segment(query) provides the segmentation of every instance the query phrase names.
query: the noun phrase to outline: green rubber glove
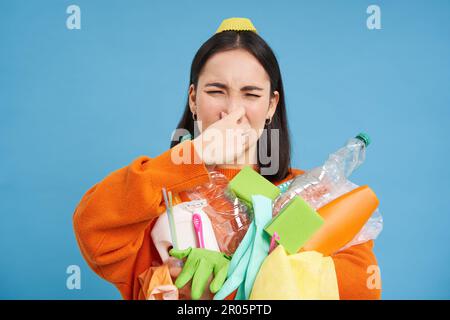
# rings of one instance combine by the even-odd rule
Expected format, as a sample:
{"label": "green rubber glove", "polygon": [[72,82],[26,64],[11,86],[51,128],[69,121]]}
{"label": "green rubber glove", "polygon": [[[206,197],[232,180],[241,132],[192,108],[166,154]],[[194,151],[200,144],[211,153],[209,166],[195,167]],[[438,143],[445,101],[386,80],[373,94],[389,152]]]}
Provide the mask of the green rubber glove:
{"label": "green rubber glove", "polygon": [[169,253],[172,256],[178,259],[183,259],[187,257],[187,259],[181,272],[175,281],[175,285],[179,290],[183,287],[192,279],[191,295],[193,300],[198,300],[202,296],[209,278],[212,273],[214,273],[214,278],[210,285],[210,291],[214,294],[220,290],[226,279],[229,265],[231,258],[225,254],[220,252],[204,249],[194,248],[190,248],[182,250],[171,249]]}

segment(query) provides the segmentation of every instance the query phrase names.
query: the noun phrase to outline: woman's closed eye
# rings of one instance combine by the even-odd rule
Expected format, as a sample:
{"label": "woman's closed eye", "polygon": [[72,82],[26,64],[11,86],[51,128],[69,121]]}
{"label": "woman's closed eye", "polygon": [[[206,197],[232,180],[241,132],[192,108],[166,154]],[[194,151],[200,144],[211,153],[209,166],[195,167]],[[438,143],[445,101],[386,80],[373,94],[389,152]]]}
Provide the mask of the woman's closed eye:
{"label": "woman's closed eye", "polygon": [[221,91],[216,91],[218,90],[214,91],[207,91],[208,94],[223,94],[223,92]]}
{"label": "woman's closed eye", "polygon": [[[224,94],[224,92],[222,91],[215,90],[211,91],[205,91],[209,94],[215,95],[216,94]],[[250,93],[246,93],[245,96],[248,97],[254,98],[258,98],[261,96],[259,95]]]}

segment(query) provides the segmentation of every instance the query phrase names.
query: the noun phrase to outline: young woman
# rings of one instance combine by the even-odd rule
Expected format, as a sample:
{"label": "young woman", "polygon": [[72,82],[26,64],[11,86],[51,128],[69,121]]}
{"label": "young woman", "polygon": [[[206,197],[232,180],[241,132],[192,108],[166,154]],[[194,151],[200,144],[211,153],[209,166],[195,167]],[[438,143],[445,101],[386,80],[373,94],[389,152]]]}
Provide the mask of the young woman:
{"label": "young woman", "polygon": [[[82,254],[91,268],[100,276],[115,285],[125,299],[138,299],[140,290],[138,276],[160,261],[150,236],[150,232],[157,217],[165,211],[162,188],[177,194],[209,181],[209,171],[216,170],[231,179],[246,165],[250,165],[277,186],[304,172],[290,167],[290,145],[282,79],[278,63],[273,51],[257,33],[250,21],[233,19],[224,22],[217,32],[200,47],[192,62],[187,104],[177,128],[193,137],[180,143],[179,138],[172,142],[171,149],[153,158],[143,156],[136,159],[127,166],[115,171],[87,191],[75,211],[73,220],[76,235]],[[335,267],[341,299],[380,299],[381,290],[367,288],[368,267],[378,264],[372,251],[373,240],[351,247],[332,256]],[[174,155],[181,155],[191,161],[174,161]],[[232,24],[236,21],[245,23],[243,28]]]}

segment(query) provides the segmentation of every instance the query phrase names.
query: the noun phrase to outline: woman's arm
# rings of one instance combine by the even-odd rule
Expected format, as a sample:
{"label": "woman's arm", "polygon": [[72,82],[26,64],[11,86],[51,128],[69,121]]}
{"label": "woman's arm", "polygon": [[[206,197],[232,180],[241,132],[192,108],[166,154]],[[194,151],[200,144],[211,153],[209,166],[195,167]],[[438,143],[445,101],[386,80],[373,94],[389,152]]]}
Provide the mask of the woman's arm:
{"label": "woman's arm", "polygon": [[[103,278],[115,284],[125,298],[131,298],[135,289],[135,280],[142,268],[142,260],[151,260],[150,248],[148,244],[143,245],[144,239],[149,239],[146,233],[153,220],[165,211],[162,199],[161,187],[165,187],[169,191],[176,193],[208,181],[208,172],[204,164],[196,159],[200,163],[184,164],[174,164],[171,158],[171,151],[181,155],[187,151],[191,154],[186,158],[193,161],[196,155],[191,141],[185,141],[155,158],[139,157],[128,166],[117,170],[95,185],[83,196],[74,213],[73,220],[76,237],[82,253],[84,257],[92,269]],[[145,259],[139,259],[139,255],[145,255]],[[152,261],[144,261],[149,266]]]}
{"label": "woman's arm", "polygon": [[371,288],[369,278],[374,276],[369,267],[373,266],[378,268],[377,260],[372,250],[374,244],[372,240],[361,244],[350,247],[332,256],[335,266],[338,283],[340,298],[342,300],[352,300],[356,299],[367,300],[381,299],[381,279],[378,280],[380,284],[379,288]]}

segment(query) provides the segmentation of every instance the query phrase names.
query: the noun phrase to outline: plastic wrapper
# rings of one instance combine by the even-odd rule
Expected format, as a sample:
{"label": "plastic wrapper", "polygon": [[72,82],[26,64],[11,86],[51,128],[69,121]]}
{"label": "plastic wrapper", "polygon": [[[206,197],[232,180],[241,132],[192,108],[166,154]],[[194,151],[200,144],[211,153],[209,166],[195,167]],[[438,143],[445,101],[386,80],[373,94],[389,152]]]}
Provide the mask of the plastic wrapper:
{"label": "plastic wrapper", "polygon": [[348,243],[345,246],[338,250],[338,252],[346,249],[352,246],[371,240],[375,240],[381,232],[383,228],[383,218],[381,214],[377,208],[372,215],[363,227],[355,237]]}
{"label": "plastic wrapper", "polygon": [[245,234],[251,222],[251,215],[247,207],[228,190],[228,179],[222,174],[214,171],[210,173],[210,181],[205,184],[197,186],[190,190],[186,191],[186,195],[192,200],[197,200],[206,199],[207,205],[202,209],[208,216],[211,221],[215,235],[221,251],[229,255],[233,254],[239,245]]}

